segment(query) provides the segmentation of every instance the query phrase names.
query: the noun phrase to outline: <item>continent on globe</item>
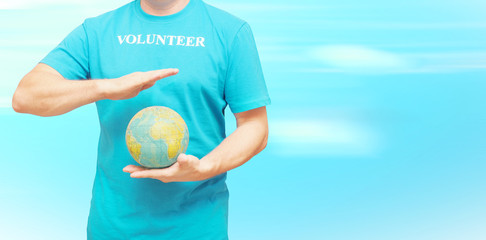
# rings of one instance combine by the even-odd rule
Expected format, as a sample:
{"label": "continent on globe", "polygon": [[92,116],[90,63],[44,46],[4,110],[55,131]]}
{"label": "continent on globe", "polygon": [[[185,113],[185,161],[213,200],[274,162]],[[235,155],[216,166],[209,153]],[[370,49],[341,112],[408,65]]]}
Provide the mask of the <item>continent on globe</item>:
{"label": "continent on globe", "polygon": [[134,160],[144,167],[151,168],[165,168],[175,163],[178,156],[186,151],[189,140],[189,134],[187,126],[182,117],[176,112],[168,107],[158,106],[152,106],[143,109],[134,115],[128,125],[126,132],[126,143],[129,151]]}

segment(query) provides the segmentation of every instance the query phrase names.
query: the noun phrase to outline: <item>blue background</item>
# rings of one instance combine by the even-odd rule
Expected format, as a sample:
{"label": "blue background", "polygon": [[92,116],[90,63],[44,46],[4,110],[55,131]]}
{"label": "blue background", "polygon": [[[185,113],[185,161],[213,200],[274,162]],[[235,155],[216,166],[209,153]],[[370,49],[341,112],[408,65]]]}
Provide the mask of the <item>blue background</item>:
{"label": "blue background", "polygon": [[[228,173],[230,194],[230,239],[237,239],[427,240],[431,239],[486,240],[486,27],[485,2],[476,0],[449,1],[427,0],[412,0],[399,2],[379,0],[360,1],[356,0],[246,1],[212,0],[207,2],[224,9],[248,21],[254,32],[272,102],[268,109],[270,128],[269,144],[263,152],[241,167]],[[2,173],[0,177],[0,231],[2,239],[84,239],[94,173],[99,129],[95,106],[91,104],[61,116],[45,118],[15,113],[10,107],[12,94],[21,78],[46,54],[87,17],[94,16],[123,5],[128,1],[103,1],[19,0],[0,3],[0,145]],[[228,133],[234,130],[235,120],[228,111]]]}

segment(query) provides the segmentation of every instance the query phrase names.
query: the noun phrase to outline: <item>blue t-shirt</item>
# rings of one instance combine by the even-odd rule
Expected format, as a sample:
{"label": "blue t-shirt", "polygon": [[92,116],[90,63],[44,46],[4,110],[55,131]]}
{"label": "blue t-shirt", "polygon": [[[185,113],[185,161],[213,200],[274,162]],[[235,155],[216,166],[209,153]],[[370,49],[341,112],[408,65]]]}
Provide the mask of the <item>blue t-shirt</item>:
{"label": "blue t-shirt", "polygon": [[125,132],[130,119],[141,109],[151,106],[167,106],[178,112],[189,126],[190,138],[187,153],[202,158],[217,146],[225,137],[224,111],[228,104],[234,114],[271,104],[269,98],[252,32],[249,25],[244,21],[226,12],[209,5],[200,0],[193,0],[180,12],[167,16],[155,16],[147,14],[141,9],[139,0],[135,0],[115,10],[96,17],[87,19],[40,62],[50,65],[66,78],[71,80],[116,78],[134,72],[176,67],[181,71],[176,75],[159,81],[153,86],[132,99],[122,100],[103,100],[96,102],[101,130],[99,141],[97,167],[88,222],[88,239],[211,239],[227,239],[228,197],[225,173],[204,181],[164,183],[153,179],[134,179],[121,170],[127,165],[136,163],[130,155],[125,142]]}

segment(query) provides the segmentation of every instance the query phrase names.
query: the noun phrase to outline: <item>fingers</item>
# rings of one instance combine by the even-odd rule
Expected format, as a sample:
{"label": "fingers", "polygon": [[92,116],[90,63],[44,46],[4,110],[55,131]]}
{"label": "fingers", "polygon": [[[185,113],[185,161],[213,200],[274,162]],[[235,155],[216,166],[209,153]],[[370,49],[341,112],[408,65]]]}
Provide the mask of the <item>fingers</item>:
{"label": "fingers", "polygon": [[164,69],[145,72],[144,73],[143,72],[144,76],[142,79],[143,83],[143,85],[140,91],[146,90],[147,89],[151,87],[159,80],[177,74],[179,70],[175,68],[170,68],[168,69]]}
{"label": "fingers", "polygon": [[150,178],[157,179],[163,182],[179,181],[181,179],[188,179],[193,180],[194,176],[197,175],[197,171],[200,162],[198,158],[194,156],[190,155],[180,154],[177,159],[177,162],[171,166],[167,168],[161,169],[148,169],[143,167],[132,165],[127,165],[122,171],[130,173],[130,177],[135,178]]}
{"label": "fingers", "polygon": [[145,74],[147,74],[147,81],[150,82],[154,82],[161,79],[171,76],[176,75],[179,71],[179,69],[174,68],[170,68],[168,69],[163,69],[151,71],[146,72]]}
{"label": "fingers", "polygon": [[127,165],[122,171],[130,173],[130,177],[135,178],[151,178],[158,179],[165,182],[164,180],[169,176],[171,172],[171,168],[159,169],[150,169],[139,166],[133,165]]}
{"label": "fingers", "polygon": [[124,168],[123,169],[124,172],[132,173],[138,171],[146,170],[146,168],[139,166],[133,165],[129,165]]}
{"label": "fingers", "polygon": [[151,87],[156,83],[154,82],[147,84],[143,86],[141,90],[143,90],[147,89]]}
{"label": "fingers", "polygon": [[152,178],[156,179],[161,177],[159,173],[158,175],[157,172],[159,170],[155,170],[151,169],[153,170],[148,170],[136,171],[130,174],[130,177],[135,178]]}
{"label": "fingers", "polygon": [[159,180],[165,183],[167,183],[173,181],[173,175],[174,169],[170,167],[169,168],[161,169],[150,169],[139,171],[134,172],[130,174],[130,177],[135,178],[150,178]]}
{"label": "fingers", "polygon": [[158,179],[162,177],[166,173],[161,169],[148,169],[140,166],[132,165],[127,165],[122,171],[130,173],[130,177],[135,178],[154,178]]}

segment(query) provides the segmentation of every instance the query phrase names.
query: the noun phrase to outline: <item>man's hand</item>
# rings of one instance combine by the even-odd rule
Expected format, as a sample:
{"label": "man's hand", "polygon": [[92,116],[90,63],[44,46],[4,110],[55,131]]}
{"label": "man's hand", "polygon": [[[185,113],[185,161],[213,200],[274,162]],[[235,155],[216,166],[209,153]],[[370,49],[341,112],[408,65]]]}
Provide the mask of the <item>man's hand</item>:
{"label": "man's hand", "polygon": [[266,109],[265,107],[258,108],[234,114],[237,120],[237,128],[231,135],[226,138],[214,149],[200,160],[196,156],[180,154],[176,163],[169,167],[164,169],[147,169],[139,166],[131,165],[126,166],[123,171],[131,173],[131,177],[136,178],[150,178],[157,179],[164,182],[175,182],[198,181],[210,178],[228,171],[242,165],[265,148],[268,136],[268,127]]}
{"label": "man's hand", "polygon": [[145,72],[136,72],[123,76],[119,78],[98,80],[97,83],[100,90],[103,94],[105,99],[118,100],[127,99],[132,98],[138,95],[141,91],[151,87],[159,80],[177,74],[179,70],[171,68],[172,69],[164,69]]}
{"label": "man's hand", "polygon": [[177,162],[167,168],[159,169],[149,169],[139,166],[134,165],[130,165],[126,166],[123,170],[124,172],[128,172],[132,178],[151,178],[159,180],[166,183],[171,182],[179,182],[198,181],[207,179],[211,176],[209,167],[205,162],[200,160],[196,157],[191,155],[180,154],[177,159]]}
{"label": "man's hand", "polygon": [[94,79],[79,81],[73,81],[65,79],[60,73],[48,65],[39,63],[27,74],[21,80],[14,94],[12,101],[12,106],[15,111],[21,113],[27,113],[42,116],[54,116],[63,114],[84,105],[105,99],[117,100],[131,98],[137,96],[140,92],[152,86],[160,79],[174,75],[178,73],[178,69],[164,69],[145,72],[137,72],[129,74],[119,78],[111,79]]}

